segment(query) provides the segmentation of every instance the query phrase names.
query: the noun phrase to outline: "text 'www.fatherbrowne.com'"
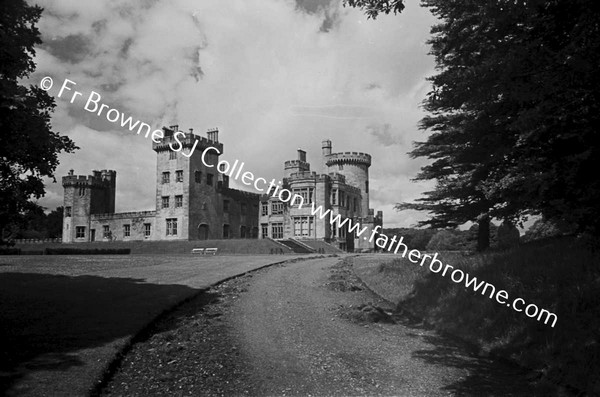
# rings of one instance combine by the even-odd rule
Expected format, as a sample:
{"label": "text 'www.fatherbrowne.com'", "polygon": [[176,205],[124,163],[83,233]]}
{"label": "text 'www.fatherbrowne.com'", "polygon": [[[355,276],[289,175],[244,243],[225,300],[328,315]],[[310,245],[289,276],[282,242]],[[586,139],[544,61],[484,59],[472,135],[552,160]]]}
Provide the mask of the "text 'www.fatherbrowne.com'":
{"label": "text 'www.fatherbrowne.com'", "polygon": [[[395,235],[391,238],[381,233],[375,238],[382,226],[377,225],[371,230],[369,238],[362,236],[371,243],[375,239],[375,244],[379,247],[395,254],[399,254],[413,263],[418,264],[422,267],[426,266],[429,259],[428,267],[431,272],[441,274],[442,278],[449,276],[452,281],[458,284],[464,283],[465,288],[478,292],[480,291],[482,296],[487,296],[500,304],[510,307],[515,311],[524,313],[527,317],[536,319],[554,327],[558,319],[557,315],[532,303],[528,304],[521,298],[509,300],[509,293],[504,290],[497,290],[494,285],[484,281],[448,264],[444,264],[438,258],[438,253],[431,255],[422,253],[416,249],[409,250],[408,246],[403,242],[404,236],[399,238]],[[367,232],[368,227],[362,227],[348,218],[342,219],[340,214],[333,216],[330,209],[325,210],[320,206],[316,206],[313,202],[311,211],[313,215],[317,215],[321,219],[328,219],[331,224],[340,227],[346,226],[348,232],[355,233],[358,238]]]}
{"label": "text 'www.fatherbrowne.com'", "polygon": [[[464,283],[465,287],[493,299],[497,302],[525,315],[545,324],[550,323],[553,328],[558,320],[556,315],[531,303],[526,305],[526,301],[520,297],[509,301],[509,293],[503,289],[496,292],[496,287],[448,264],[444,265],[438,258],[438,252],[433,255],[425,254],[415,249],[410,250],[401,237],[394,236],[390,239],[386,235],[378,233],[382,226],[378,225],[371,230],[369,237],[363,235],[363,239],[373,242],[379,247],[395,254],[399,254],[410,261],[423,267],[429,259],[428,267],[432,273],[441,273],[442,277],[449,276],[452,281],[458,284]],[[157,144],[165,137],[162,129],[152,130],[151,126],[103,103],[101,95],[93,90],[87,95],[75,89],[76,83],[68,79],[64,79],[57,96],[69,100],[70,104],[84,102],[83,109],[131,131],[150,139]],[[216,166],[216,170],[236,180],[239,178],[244,185],[252,186],[257,190],[290,205],[302,208],[305,203],[303,197],[284,188],[281,181],[272,180],[268,181],[264,178],[257,177],[250,171],[243,171],[245,164],[237,160],[232,164],[222,159]],[[322,219],[327,218],[331,225],[335,225],[339,228],[346,227],[348,232],[353,233],[359,238],[368,231],[368,227],[353,222],[348,218],[342,219],[340,214],[333,216],[330,209],[325,210],[320,206],[316,207],[312,202],[311,214]],[[170,149],[190,158],[196,148],[197,141],[187,154],[183,151],[184,146],[178,138],[186,135],[177,131],[174,136],[175,142],[170,144]],[[215,165],[207,161],[207,154],[212,151],[220,155],[219,148],[208,146],[201,154],[202,163],[207,167],[215,169]],[[50,90],[54,83],[51,77],[47,76],[41,79],[40,88],[46,91]]]}

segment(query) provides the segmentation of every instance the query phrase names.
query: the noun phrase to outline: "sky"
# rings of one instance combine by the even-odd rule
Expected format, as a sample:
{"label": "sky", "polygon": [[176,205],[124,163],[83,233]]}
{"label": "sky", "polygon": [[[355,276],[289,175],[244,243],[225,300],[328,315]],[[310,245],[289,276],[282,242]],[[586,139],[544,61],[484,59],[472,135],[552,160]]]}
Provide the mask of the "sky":
{"label": "sky", "polygon": [[[154,210],[156,159],[150,140],[83,108],[91,90],[102,96],[100,102],[128,117],[148,123],[155,129],[176,124],[183,130],[206,136],[206,130],[217,127],[224,152],[221,159],[244,161],[245,169],[269,180],[282,177],[284,160],[296,159],[298,148],[305,150],[312,170],[319,170],[321,141],[330,138],[334,151],[358,151],[372,154],[370,173],[370,207],[384,212],[384,227],[410,227],[427,215],[412,211],[396,212],[394,204],[419,198],[433,184],[411,181],[427,160],[409,158],[412,142],[426,140],[427,133],[418,129],[418,122],[425,114],[420,105],[431,87],[425,78],[434,74],[434,61],[426,41],[435,19],[415,1],[408,1],[404,13],[370,20],[359,10],[342,6],[337,0],[199,0],[110,1],[55,0],[35,2],[45,9],[38,24],[44,42],[36,50],[37,69],[28,82],[39,85],[46,75],[55,82],[48,92],[57,103],[52,119],[52,129],[70,137],[81,149],[72,154],[61,154],[56,183],[48,179],[46,196],[38,202],[50,210],[62,204],[63,194],[60,178],[72,169],[79,175],[90,175],[92,170],[112,169],[117,171],[116,211]],[[59,97],[58,93],[66,78],[75,83]],[[235,180],[232,187],[252,190]],[[71,102],[73,90],[83,93]]]}

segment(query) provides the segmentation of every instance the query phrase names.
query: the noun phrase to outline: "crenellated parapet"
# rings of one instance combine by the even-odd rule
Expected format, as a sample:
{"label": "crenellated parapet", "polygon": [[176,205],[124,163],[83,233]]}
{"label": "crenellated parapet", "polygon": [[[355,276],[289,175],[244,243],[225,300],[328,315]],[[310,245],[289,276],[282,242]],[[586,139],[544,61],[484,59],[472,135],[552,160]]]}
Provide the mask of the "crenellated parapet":
{"label": "crenellated parapet", "polygon": [[350,193],[359,196],[361,195],[361,191],[359,188],[349,185],[343,185],[343,189],[342,190],[348,193]]}
{"label": "crenellated parapet", "polygon": [[293,169],[297,169],[300,171],[306,171],[310,170],[310,165],[308,162],[301,160],[289,160],[284,162],[284,169],[287,170]]}
{"label": "crenellated parapet", "polygon": [[73,170],[66,176],[62,177],[62,183],[63,187],[81,187],[106,188],[115,187],[116,183],[116,171],[110,170],[93,171],[93,175],[74,175]]}
{"label": "crenellated parapet", "polygon": [[172,150],[171,146],[176,150],[183,146],[184,149],[192,150],[201,152],[209,147],[213,147],[219,150],[222,155],[223,151],[223,144],[218,141],[218,129],[211,129],[207,131],[208,137],[204,137],[194,134],[191,128],[189,132],[177,131],[177,126],[172,126],[172,128],[163,127],[164,136],[159,143],[153,142],[153,150],[157,152]]}
{"label": "crenellated parapet", "polygon": [[362,164],[368,167],[371,165],[371,155],[366,153],[358,152],[342,152],[330,154],[326,156],[326,165],[329,166],[339,164]]}
{"label": "crenellated parapet", "polygon": [[330,180],[333,182],[342,183],[346,183],[346,178],[344,175],[337,173],[329,173]]}

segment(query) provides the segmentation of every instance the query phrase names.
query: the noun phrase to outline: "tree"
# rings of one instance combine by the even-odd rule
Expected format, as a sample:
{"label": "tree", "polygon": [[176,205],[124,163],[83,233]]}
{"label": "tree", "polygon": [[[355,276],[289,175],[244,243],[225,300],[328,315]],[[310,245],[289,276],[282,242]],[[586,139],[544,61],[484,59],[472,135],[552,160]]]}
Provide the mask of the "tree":
{"label": "tree", "polygon": [[348,6],[359,8],[364,11],[366,15],[370,18],[375,19],[381,13],[388,14],[392,11],[394,14],[401,13],[405,7],[403,0],[344,0],[344,5],[350,5]]}
{"label": "tree", "polygon": [[529,216],[539,214],[558,223],[576,225],[576,230],[600,234],[600,179],[588,177],[600,164],[596,126],[600,124],[600,70],[594,66],[600,64],[600,3],[589,0],[497,0],[475,1],[449,0],[423,0],[422,4],[442,21],[431,29],[431,53],[435,56],[438,73],[429,79],[434,87],[423,103],[429,115],[421,121],[420,128],[431,132],[426,141],[417,143],[411,156],[428,158],[434,161],[417,175],[416,180],[436,180],[436,187],[416,203],[401,203],[397,209],[411,208],[430,211],[433,218],[424,223],[438,227],[451,226],[469,220],[479,222],[480,248],[485,248],[486,235],[491,217],[519,224]]}
{"label": "tree", "polygon": [[64,208],[63,206],[59,206],[54,210],[49,213],[46,218],[46,226],[49,238],[58,238],[62,237],[63,216]]}
{"label": "tree", "polygon": [[44,177],[54,178],[54,172],[58,163],[58,153],[63,152],[73,152],[77,147],[69,138],[53,131],[50,122],[50,116],[55,106],[53,98],[37,86],[26,87],[20,84],[20,80],[29,76],[36,69],[32,58],[35,54],[34,46],[41,43],[40,34],[35,25],[41,16],[42,8],[35,6],[29,6],[22,0],[0,1],[0,90],[0,157],[2,161],[0,165],[0,244],[5,243],[12,230],[11,225],[20,220],[25,212],[34,210],[39,207],[33,200],[38,199],[45,194]]}

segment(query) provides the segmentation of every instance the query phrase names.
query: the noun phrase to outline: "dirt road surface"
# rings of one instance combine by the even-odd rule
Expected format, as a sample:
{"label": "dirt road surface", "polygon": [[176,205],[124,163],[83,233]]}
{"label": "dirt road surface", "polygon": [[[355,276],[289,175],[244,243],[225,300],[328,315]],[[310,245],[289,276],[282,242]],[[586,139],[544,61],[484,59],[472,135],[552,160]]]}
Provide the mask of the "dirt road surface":
{"label": "dirt road surface", "polygon": [[402,315],[388,315],[392,307],[364,288],[339,258],[325,258],[275,266],[221,285],[160,324],[146,340],[136,345],[123,361],[122,365],[102,393],[106,395],[303,395],[318,396],[385,395],[406,396],[483,395],[512,396],[552,395],[552,391],[535,389],[529,383],[527,373],[521,369],[486,358],[477,357],[467,346],[455,340],[442,336]]}

